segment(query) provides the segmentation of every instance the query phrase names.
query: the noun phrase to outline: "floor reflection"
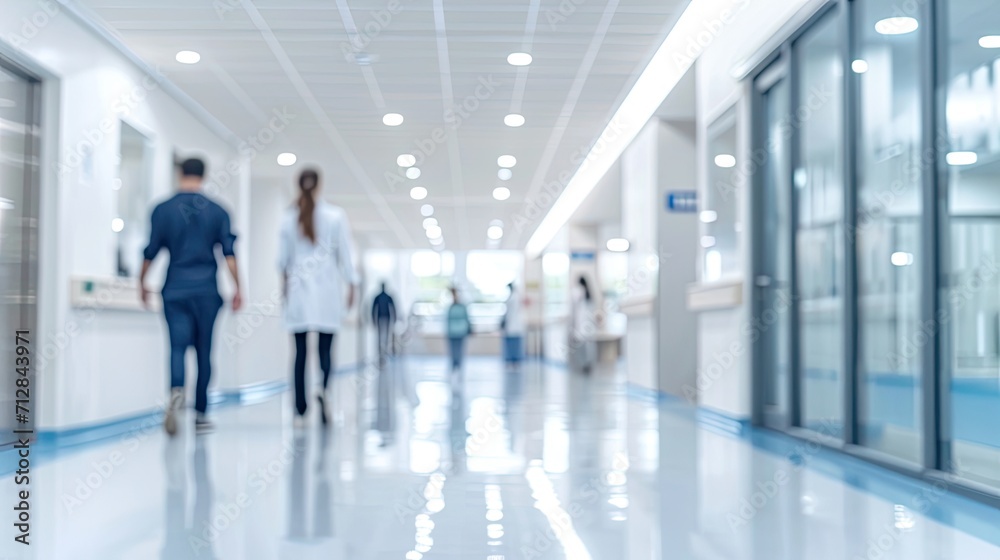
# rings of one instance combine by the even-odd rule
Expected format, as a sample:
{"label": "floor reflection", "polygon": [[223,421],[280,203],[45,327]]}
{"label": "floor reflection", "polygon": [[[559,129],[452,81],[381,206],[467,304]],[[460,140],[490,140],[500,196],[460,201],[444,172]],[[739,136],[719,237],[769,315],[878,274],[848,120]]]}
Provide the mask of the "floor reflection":
{"label": "floor reflection", "polygon": [[[945,495],[905,493],[886,500],[874,492],[886,484],[866,471],[848,472],[850,483],[827,471],[790,461],[698,421],[696,413],[682,403],[630,395],[623,366],[596,368],[588,376],[537,362],[506,370],[500,360],[470,359],[463,375],[451,375],[444,359],[389,360],[381,369],[335,379],[334,407],[344,422],[324,428],[316,422],[303,431],[293,431],[287,395],[255,405],[218,410],[218,432],[201,438],[188,433],[169,441],[154,431],[79,509],[40,508],[39,526],[56,527],[67,544],[39,557],[283,560],[397,558],[407,560],[459,559],[616,560],[836,560],[877,555],[882,560],[1000,559],[1000,548],[933,520],[915,505],[918,498],[961,522]],[[70,490],[116,449],[96,445],[92,450],[64,457],[35,474],[44,484],[59,476]],[[997,525],[988,512],[976,511],[976,526],[987,538]],[[880,539],[890,544],[877,550],[866,548]]]}

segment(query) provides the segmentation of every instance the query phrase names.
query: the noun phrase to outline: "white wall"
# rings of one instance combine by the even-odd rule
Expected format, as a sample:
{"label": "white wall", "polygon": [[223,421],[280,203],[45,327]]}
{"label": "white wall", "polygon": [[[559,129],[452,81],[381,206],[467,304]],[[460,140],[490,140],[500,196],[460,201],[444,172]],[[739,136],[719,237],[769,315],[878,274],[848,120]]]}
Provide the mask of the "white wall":
{"label": "white wall", "polygon": [[665,199],[667,191],[692,190],[697,183],[697,170],[691,162],[696,161],[696,131],[694,122],[662,122],[659,128],[660,152],[659,186],[654,204],[658,211],[657,230],[660,263],[657,308],[658,333],[656,358],[659,365],[656,381],[660,390],[677,395],[683,395],[683,386],[694,386],[697,364],[697,316],[686,307],[687,286],[695,281],[697,273],[698,214],[666,212]]}
{"label": "white wall", "polygon": [[[91,423],[154,409],[163,397],[167,386],[166,334],[161,316],[152,312],[72,309],[69,300],[69,279],[81,275],[112,278],[115,273],[115,241],[110,226],[114,210],[114,191],[109,187],[117,172],[118,120],[123,119],[152,139],[154,148],[153,175],[150,190],[157,201],[169,196],[173,183],[173,151],[204,156],[211,170],[219,171],[232,161],[236,174],[225,174],[215,197],[232,213],[235,225],[245,224],[246,205],[239,192],[245,170],[233,146],[208,128],[126,58],[50,2],[5,2],[0,20],[0,49],[42,75],[46,103],[42,113],[43,157],[40,264],[38,360],[38,427],[48,429]],[[217,388],[239,382],[235,360],[221,353],[216,357]],[[246,244],[238,241],[238,255],[245,255]],[[134,281],[129,281],[120,290],[134,290]],[[162,279],[162,262],[153,281]]]}

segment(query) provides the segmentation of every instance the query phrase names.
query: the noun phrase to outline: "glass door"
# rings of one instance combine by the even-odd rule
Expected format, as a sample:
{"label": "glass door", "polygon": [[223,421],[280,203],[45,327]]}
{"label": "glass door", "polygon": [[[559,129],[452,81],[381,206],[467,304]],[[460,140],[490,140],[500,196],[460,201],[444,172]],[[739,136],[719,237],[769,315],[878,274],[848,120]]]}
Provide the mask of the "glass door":
{"label": "glass door", "polygon": [[790,82],[786,76],[787,65],[779,61],[761,75],[756,84],[758,94],[756,115],[758,116],[755,157],[763,162],[757,170],[755,232],[756,247],[754,317],[751,338],[755,343],[755,370],[758,374],[758,421],[774,428],[786,428],[793,425],[792,401],[794,377],[791,338],[793,317],[793,300],[791,150],[792,131]]}
{"label": "glass door", "polygon": [[[16,397],[13,365],[15,354],[15,331],[30,330],[31,351],[33,355],[37,350],[37,333],[34,328],[37,280],[38,176],[38,123],[37,83],[32,80],[0,65],[0,330],[0,353],[5,365],[0,392],[0,410],[13,411]],[[12,430],[31,426],[15,426],[13,413],[0,415],[0,447],[16,441]],[[33,375],[29,385],[35,386]],[[36,411],[31,410],[31,418],[35,417]]]}

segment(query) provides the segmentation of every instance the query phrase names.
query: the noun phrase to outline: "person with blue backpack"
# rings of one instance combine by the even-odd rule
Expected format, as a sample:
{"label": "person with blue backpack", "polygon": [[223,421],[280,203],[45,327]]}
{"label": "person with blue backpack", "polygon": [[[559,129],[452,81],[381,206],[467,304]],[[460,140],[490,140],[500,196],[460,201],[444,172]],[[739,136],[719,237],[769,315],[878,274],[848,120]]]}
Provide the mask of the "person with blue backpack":
{"label": "person with blue backpack", "polygon": [[449,307],[447,313],[446,329],[449,342],[452,369],[457,370],[461,369],[464,356],[465,339],[472,333],[472,329],[466,306],[460,302],[457,288],[453,286],[451,290],[453,302]]}

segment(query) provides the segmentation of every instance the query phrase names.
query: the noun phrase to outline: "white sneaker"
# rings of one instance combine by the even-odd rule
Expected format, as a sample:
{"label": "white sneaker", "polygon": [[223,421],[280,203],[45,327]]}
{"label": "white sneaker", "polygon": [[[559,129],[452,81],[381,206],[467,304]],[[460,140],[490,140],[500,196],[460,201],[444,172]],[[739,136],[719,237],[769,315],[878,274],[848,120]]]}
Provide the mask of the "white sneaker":
{"label": "white sneaker", "polygon": [[169,403],[165,412],[164,423],[164,428],[167,434],[171,436],[175,435],[177,431],[177,415],[180,411],[183,404],[184,393],[181,387],[172,389]]}
{"label": "white sneaker", "polygon": [[215,427],[213,423],[203,414],[198,414],[195,421],[195,428],[196,434],[200,435],[207,434],[213,432]]}

